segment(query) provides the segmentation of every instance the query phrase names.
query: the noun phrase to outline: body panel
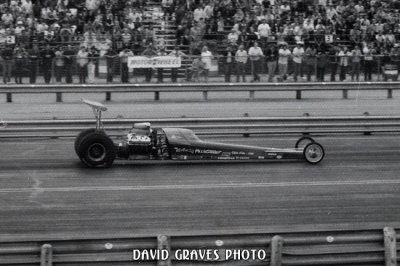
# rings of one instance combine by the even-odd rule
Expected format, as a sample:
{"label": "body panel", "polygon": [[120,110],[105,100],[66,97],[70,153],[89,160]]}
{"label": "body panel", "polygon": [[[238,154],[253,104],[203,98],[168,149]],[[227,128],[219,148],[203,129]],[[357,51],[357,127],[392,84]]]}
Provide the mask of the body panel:
{"label": "body panel", "polygon": [[303,159],[303,149],[279,149],[275,148],[251,146],[247,145],[229,144],[205,141],[200,140],[191,130],[178,128],[163,128],[164,131],[168,140],[169,146],[169,152],[172,159],[191,160],[199,160],[203,159],[214,160],[247,160],[286,159]]}

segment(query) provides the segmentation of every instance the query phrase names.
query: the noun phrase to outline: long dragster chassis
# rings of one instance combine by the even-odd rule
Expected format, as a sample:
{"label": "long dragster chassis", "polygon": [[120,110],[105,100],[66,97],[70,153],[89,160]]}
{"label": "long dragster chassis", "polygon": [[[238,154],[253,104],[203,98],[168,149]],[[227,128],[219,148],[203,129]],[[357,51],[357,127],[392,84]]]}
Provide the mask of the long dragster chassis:
{"label": "long dragster chassis", "polygon": [[101,120],[101,112],[108,110],[105,106],[96,102],[84,100],[85,103],[92,107],[96,118],[96,128],[87,129],[81,132],[75,139],[75,150],[82,163],[89,167],[110,167],[113,163],[115,159],[131,159],[166,160],[234,160],[238,161],[255,160],[263,161],[268,160],[304,160],[312,164],[316,164],[322,161],[325,155],[324,148],[310,137],[301,137],[296,143],[294,148],[275,148],[221,143],[205,141],[199,139],[192,130],[181,128],[152,128],[150,123],[136,123],[127,135],[127,138],[119,143],[114,143],[108,135],[104,131]]}

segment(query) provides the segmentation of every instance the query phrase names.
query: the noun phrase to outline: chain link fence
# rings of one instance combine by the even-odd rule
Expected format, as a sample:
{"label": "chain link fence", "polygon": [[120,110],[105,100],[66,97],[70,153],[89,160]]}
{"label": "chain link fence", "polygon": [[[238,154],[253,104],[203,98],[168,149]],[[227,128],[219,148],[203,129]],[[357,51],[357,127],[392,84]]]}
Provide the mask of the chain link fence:
{"label": "chain link fence", "polygon": [[2,60],[0,73],[4,84],[41,83],[49,83],[53,84],[62,83],[151,83],[194,82],[248,82],[252,81],[275,82],[318,81],[322,82],[339,81],[378,81],[397,80],[400,62],[389,56],[376,56],[367,60],[363,56],[355,58],[348,56],[346,58],[337,56],[318,55],[312,58],[302,58],[301,63],[296,62],[290,57],[286,60],[276,59],[270,60],[266,57],[260,57],[255,59],[251,57],[240,58],[233,56],[215,56],[208,58],[197,56],[188,56],[182,57],[182,65],[178,68],[129,68],[126,60],[122,60],[118,55],[112,58],[100,57],[80,58],[74,57],[69,60],[55,58],[48,60],[22,58],[14,58],[7,60]]}

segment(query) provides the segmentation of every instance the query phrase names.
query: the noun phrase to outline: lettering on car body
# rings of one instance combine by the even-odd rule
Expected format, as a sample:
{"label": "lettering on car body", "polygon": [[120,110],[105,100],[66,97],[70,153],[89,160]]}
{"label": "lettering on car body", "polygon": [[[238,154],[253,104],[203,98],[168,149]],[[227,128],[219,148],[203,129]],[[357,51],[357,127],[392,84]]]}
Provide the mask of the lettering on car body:
{"label": "lettering on car body", "polygon": [[217,155],[222,153],[222,151],[215,150],[209,149],[197,149],[199,148],[195,149],[194,153],[197,154],[212,154]]}
{"label": "lettering on car body", "polygon": [[193,154],[195,153],[194,149],[183,147],[174,147],[176,153],[186,153]]}

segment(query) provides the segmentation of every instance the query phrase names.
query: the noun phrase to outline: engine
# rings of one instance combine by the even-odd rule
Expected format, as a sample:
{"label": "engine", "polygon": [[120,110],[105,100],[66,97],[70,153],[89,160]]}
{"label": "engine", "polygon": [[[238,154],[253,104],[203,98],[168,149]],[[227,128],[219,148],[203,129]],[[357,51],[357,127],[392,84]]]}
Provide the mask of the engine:
{"label": "engine", "polygon": [[127,135],[127,141],[121,142],[118,146],[118,156],[122,158],[128,158],[132,155],[149,155],[152,153],[153,149],[152,131],[149,123],[142,123],[136,124],[134,126]]}

